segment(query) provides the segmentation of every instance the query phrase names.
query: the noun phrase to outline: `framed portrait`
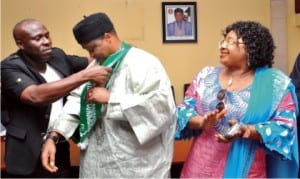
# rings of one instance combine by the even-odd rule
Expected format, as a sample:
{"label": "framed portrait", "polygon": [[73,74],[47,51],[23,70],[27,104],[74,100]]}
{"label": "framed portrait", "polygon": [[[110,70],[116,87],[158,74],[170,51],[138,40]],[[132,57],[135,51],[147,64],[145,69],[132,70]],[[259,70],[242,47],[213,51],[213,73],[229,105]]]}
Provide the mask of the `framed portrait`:
{"label": "framed portrait", "polygon": [[193,42],[197,42],[197,11],[196,2],[162,2],[162,19],[163,25],[162,23],[163,29],[163,43],[180,43]]}
{"label": "framed portrait", "polygon": [[300,14],[300,0],[295,0],[295,12],[298,14]]}

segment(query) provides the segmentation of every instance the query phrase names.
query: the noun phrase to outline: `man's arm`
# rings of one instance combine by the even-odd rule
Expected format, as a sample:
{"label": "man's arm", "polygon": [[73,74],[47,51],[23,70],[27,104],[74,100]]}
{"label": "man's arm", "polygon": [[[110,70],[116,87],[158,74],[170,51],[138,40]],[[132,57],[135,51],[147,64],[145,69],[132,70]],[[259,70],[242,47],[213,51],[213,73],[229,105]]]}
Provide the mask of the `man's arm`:
{"label": "man's arm", "polygon": [[41,159],[43,167],[50,172],[55,172],[59,169],[58,168],[55,164],[56,143],[56,140],[59,140],[60,136],[59,134],[55,132],[52,132],[48,134],[44,142],[41,155]]}
{"label": "man's arm", "polygon": [[71,137],[78,126],[79,122],[80,106],[80,96],[83,86],[81,86],[70,92],[72,93],[68,96],[66,104],[65,104],[62,112],[59,117],[59,120],[55,120],[54,124],[51,126],[49,126],[48,132],[44,141],[44,143],[41,154],[41,158],[42,164],[46,170],[47,170],[51,172],[56,172],[58,168],[55,165],[55,161],[56,145],[55,145],[59,140],[60,138],[64,138],[67,140]]}
{"label": "man's arm", "polygon": [[20,97],[22,102],[28,103],[34,105],[38,105],[50,103],[66,95],[71,91],[82,84],[88,81],[92,81],[100,85],[104,84],[109,76],[111,69],[107,67],[99,66],[93,66],[95,67],[88,68],[78,72],[63,79],[54,82],[46,83],[38,85],[31,85],[23,90]]}

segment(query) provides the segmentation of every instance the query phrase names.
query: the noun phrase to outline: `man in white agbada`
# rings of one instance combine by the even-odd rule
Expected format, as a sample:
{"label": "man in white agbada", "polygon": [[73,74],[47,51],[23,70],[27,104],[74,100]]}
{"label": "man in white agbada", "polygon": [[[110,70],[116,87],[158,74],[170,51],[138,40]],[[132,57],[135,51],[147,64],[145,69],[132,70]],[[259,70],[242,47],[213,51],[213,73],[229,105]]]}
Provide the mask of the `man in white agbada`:
{"label": "man in white agbada", "polygon": [[82,148],[80,156],[80,178],[170,178],[170,169],[172,161],[176,113],[170,81],[166,72],[159,60],[148,52],[131,46],[119,40],[112,23],[104,13],[97,13],[86,17],[73,28],[74,35],[77,41],[95,60],[89,66],[98,65],[111,66],[113,70],[110,78],[104,87],[89,83],[82,86],[71,93],[59,119],[51,128],[48,133],[50,137],[44,142],[41,158],[44,168],[54,173],[58,169],[55,165],[55,142],[62,137],[69,139],[80,125],[79,134],[79,143]]}

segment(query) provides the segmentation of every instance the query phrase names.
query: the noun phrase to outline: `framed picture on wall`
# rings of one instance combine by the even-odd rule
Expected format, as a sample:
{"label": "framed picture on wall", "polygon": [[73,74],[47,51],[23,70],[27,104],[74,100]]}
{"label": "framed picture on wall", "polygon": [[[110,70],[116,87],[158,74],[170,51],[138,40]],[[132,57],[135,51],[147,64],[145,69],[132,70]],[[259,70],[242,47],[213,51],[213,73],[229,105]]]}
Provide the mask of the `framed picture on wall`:
{"label": "framed picture on wall", "polygon": [[163,43],[178,43],[197,42],[197,11],[196,2],[162,2],[162,13],[163,39]]}

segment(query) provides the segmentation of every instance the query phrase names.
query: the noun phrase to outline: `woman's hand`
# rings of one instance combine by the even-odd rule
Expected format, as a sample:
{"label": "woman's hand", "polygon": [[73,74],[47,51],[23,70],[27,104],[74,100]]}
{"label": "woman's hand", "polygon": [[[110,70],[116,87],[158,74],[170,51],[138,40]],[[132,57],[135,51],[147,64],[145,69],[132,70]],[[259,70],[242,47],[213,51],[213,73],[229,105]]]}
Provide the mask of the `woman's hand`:
{"label": "woman's hand", "polygon": [[[221,134],[216,134],[216,139],[218,142],[227,143],[233,142],[235,140],[239,137],[250,139],[261,140],[261,136],[260,135],[256,130],[254,125],[247,125],[241,124],[239,128],[232,136],[233,137],[227,137]],[[238,120],[234,119],[228,121],[229,125],[232,126],[238,123]]]}
{"label": "woman's hand", "polygon": [[[232,134],[227,136],[223,134],[217,134],[215,135],[217,142],[228,143],[232,142],[236,139],[242,135],[242,131],[240,126],[235,132],[234,130]],[[238,120],[234,119],[233,120],[229,120],[228,123],[230,127],[232,127],[237,124],[238,124]]]}
{"label": "woman's hand", "polygon": [[205,130],[212,128],[219,120],[225,117],[226,109],[223,109],[220,113],[216,108],[216,110],[209,112],[204,115],[204,118],[202,124],[202,129]]}
{"label": "woman's hand", "polygon": [[189,123],[189,127],[193,129],[197,129],[206,130],[213,127],[219,120],[225,117],[226,109],[223,109],[220,113],[216,108],[216,110],[209,112],[202,116],[196,116],[191,119],[190,119]]}

